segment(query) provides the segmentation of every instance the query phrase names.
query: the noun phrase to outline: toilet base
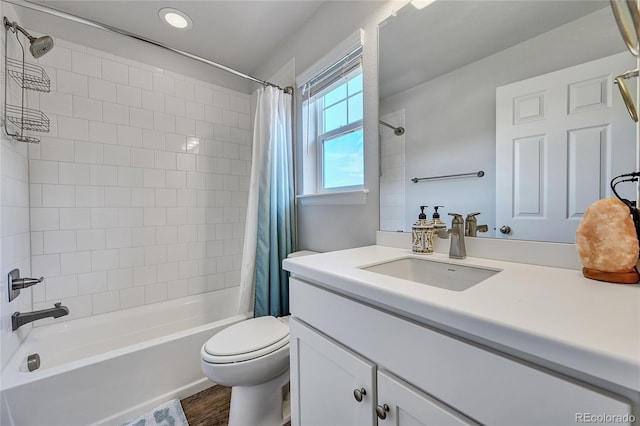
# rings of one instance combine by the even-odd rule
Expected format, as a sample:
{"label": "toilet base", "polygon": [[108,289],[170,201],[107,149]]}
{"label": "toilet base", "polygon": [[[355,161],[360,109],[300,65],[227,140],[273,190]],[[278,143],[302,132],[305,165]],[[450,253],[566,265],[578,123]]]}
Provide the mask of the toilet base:
{"label": "toilet base", "polygon": [[289,381],[289,371],[286,372],[272,380],[262,384],[250,386],[233,386],[232,390],[229,420],[229,426],[280,426],[289,419],[283,416],[283,388]]}

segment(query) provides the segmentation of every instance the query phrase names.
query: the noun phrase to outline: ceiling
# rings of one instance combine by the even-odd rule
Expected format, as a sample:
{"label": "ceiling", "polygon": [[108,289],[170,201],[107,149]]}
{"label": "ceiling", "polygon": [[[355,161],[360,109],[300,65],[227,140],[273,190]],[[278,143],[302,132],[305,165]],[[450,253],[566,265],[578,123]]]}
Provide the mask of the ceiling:
{"label": "ceiling", "polygon": [[[206,58],[250,75],[263,63],[270,53],[277,49],[287,38],[292,36],[311,16],[323,2],[318,0],[269,0],[251,1],[247,0],[171,1],[73,0],[38,0],[33,2],[142,36],[181,50]],[[187,14],[193,21],[193,28],[186,30],[173,29],[160,20],[158,10],[167,7],[178,9]]]}
{"label": "ceiling", "polygon": [[608,7],[609,2],[602,0],[580,1],[543,1],[537,0],[499,1],[438,1],[419,11],[409,3],[395,15],[387,19],[380,27],[380,67],[379,71],[380,85],[380,98],[385,98],[393,94],[400,92],[496,53],[600,9]]}

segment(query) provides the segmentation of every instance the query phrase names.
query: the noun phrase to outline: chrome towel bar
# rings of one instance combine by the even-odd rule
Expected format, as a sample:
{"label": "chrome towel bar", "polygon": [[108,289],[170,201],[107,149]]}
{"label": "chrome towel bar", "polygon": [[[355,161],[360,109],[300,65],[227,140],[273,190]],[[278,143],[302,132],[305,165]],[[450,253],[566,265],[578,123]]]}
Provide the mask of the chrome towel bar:
{"label": "chrome towel bar", "polygon": [[481,170],[477,172],[446,175],[427,177],[419,178],[415,177],[410,180],[414,183],[418,183],[420,181],[433,180],[450,179],[454,178],[471,177],[475,176],[480,177],[484,177],[485,172]]}

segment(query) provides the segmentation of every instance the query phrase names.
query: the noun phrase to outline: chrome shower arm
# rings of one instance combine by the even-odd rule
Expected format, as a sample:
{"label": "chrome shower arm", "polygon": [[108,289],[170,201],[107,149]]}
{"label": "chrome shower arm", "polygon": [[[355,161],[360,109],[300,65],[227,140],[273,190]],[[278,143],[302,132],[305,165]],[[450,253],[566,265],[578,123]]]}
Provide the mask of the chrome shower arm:
{"label": "chrome shower arm", "polygon": [[19,31],[31,41],[35,40],[35,37],[32,36],[23,28],[16,22],[9,22],[9,20],[5,17],[3,17],[3,22],[5,27],[7,27],[12,28],[14,33],[17,31]]}
{"label": "chrome shower arm", "polygon": [[27,32],[27,31],[15,22],[13,24],[14,29],[20,32],[29,39],[30,42],[34,41],[37,38],[32,36]]}
{"label": "chrome shower arm", "polygon": [[380,120],[379,119],[379,124],[381,124],[385,126],[394,130],[394,134],[398,136],[404,135],[405,131],[404,127],[396,127],[384,121]]}

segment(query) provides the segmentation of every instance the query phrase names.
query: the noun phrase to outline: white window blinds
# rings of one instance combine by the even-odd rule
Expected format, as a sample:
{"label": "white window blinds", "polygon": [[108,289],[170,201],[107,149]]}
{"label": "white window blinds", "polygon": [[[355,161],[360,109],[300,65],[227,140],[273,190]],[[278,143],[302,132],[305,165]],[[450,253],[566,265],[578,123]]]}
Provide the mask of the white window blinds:
{"label": "white window blinds", "polygon": [[[307,84],[311,85],[312,82],[317,81],[323,74],[326,78],[332,68],[336,72],[335,65],[341,65],[345,59],[354,59],[359,56],[361,62],[362,52],[362,47],[364,44],[364,31],[359,29],[336,46],[323,57],[305,70],[296,76],[296,84],[299,88],[303,88]],[[357,50],[360,54],[353,55]]]}
{"label": "white window blinds", "polygon": [[340,60],[319,73],[303,84],[302,89],[303,98],[308,99],[312,98],[322,93],[333,86],[338,82],[343,80],[349,76],[351,72],[362,66],[362,46],[358,46],[357,48],[350,52]]}

